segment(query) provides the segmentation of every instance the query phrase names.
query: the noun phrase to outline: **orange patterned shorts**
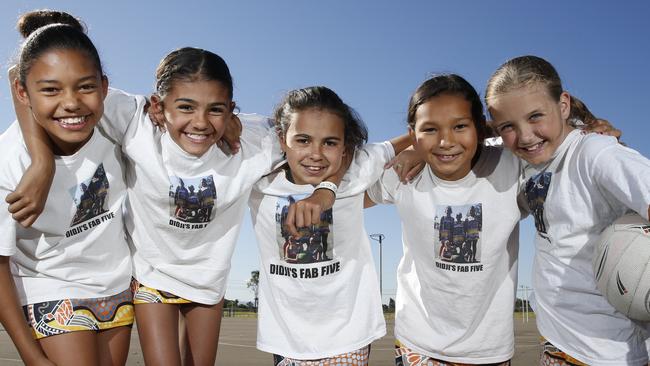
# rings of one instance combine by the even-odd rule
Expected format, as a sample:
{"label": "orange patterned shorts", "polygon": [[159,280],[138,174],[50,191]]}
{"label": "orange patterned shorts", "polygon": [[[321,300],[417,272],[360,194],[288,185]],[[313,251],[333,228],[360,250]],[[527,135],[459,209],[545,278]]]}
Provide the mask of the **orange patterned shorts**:
{"label": "orange patterned shorts", "polygon": [[192,301],[185,299],[168,292],[148,287],[140,283],[136,280],[132,278],[131,284],[131,288],[133,292],[133,302],[135,305],[142,304],[154,304],[158,303],[167,304],[185,304],[192,303]]}
{"label": "orange patterned shorts", "polygon": [[540,358],[540,366],[589,366],[582,362],[575,359],[562,351],[556,347],[544,338],[541,338],[542,352]]}
{"label": "orange patterned shorts", "polygon": [[35,340],[51,336],[77,331],[97,331],[109,329],[121,326],[131,326],[134,321],[134,313],[131,288],[115,295],[101,298],[79,299],[64,299],[25,305],[23,309],[27,322],[32,330]]}
{"label": "orange patterned shorts", "polygon": [[[395,365],[398,366],[477,366],[474,364],[456,363],[437,359],[424,355],[415,352],[405,346],[398,341],[395,341]],[[511,366],[510,360],[501,363],[483,364],[486,366]]]}
{"label": "orange patterned shorts", "polygon": [[335,356],[327,358],[314,360],[298,360],[285,357],[278,355],[274,355],[274,366],[367,366],[368,364],[370,352],[370,345],[358,350]]}

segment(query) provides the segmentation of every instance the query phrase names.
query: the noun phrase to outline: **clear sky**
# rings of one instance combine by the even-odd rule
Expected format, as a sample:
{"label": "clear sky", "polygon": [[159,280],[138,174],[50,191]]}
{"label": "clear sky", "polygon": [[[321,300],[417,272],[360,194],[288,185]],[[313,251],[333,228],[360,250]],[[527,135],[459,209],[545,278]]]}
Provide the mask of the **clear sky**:
{"label": "clear sky", "polygon": [[[154,70],[160,59],[171,50],[184,46],[202,47],[219,54],[228,62],[235,82],[234,98],[243,111],[269,114],[285,92],[294,88],[315,85],[328,85],[360,113],[370,129],[370,141],[380,141],[406,132],[405,113],[410,94],[430,73],[453,72],[463,75],[483,94],[486,81],[494,70],[508,58],[524,54],[543,56],[556,66],[568,91],[580,97],[596,115],[607,118],[623,131],[626,144],[650,157],[650,131],[648,113],[642,110],[650,101],[650,20],[650,3],[646,1],[461,1],[364,1],[261,0],[211,1],[27,1],[5,0],[0,3],[0,59],[9,65],[21,41],[14,25],[20,13],[39,8],[51,8],[65,10],[83,19],[101,55],[112,86],[134,93],[147,94],[152,90]],[[383,252],[384,301],[395,294],[395,272],[402,251],[399,220],[393,207],[381,206],[366,211],[367,233],[382,233],[386,236]],[[245,285],[251,271],[258,268],[257,248],[248,217],[233,258],[227,297],[248,301],[253,297]],[[520,257],[520,285],[529,285],[533,242],[533,226],[528,219],[522,226]],[[0,131],[4,131],[14,119],[5,68],[0,77]],[[378,270],[379,266],[378,246],[372,242]]]}

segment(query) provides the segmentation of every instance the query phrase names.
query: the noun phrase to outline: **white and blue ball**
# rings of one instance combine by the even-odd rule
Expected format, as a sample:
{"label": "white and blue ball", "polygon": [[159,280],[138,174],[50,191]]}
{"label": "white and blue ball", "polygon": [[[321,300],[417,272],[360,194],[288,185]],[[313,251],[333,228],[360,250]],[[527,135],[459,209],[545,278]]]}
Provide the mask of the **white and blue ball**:
{"label": "white and blue ball", "polygon": [[593,265],[598,288],[613,307],[631,319],[641,321],[650,321],[650,223],[638,214],[625,214],[603,231],[597,244]]}

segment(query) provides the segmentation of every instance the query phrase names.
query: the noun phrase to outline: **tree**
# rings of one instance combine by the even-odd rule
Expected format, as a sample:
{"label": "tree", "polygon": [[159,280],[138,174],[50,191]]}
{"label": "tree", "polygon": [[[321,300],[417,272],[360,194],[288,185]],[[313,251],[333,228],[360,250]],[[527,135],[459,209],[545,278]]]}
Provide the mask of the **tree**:
{"label": "tree", "polygon": [[255,312],[257,312],[258,304],[259,282],[259,270],[256,270],[251,272],[251,278],[247,283],[247,287],[253,292],[254,296],[254,306]]}

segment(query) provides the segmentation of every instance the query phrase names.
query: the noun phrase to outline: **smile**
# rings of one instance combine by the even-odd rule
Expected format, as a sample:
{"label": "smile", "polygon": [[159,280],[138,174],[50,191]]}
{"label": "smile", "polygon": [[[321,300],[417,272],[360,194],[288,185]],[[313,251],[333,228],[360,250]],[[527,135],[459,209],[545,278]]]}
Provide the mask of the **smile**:
{"label": "smile", "polygon": [[85,127],[86,123],[88,119],[89,115],[84,116],[79,116],[65,117],[53,118],[59,125],[65,129],[72,130],[79,130]]}
{"label": "smile", "polygon": [[458,153],[456,154],[433,154],[437,157],[436,158],[444,162],[449,162],[455,160],[455,159],[462,154]]}
{"label": "smile", "polygon": [[527,153],[533,154],[541,151],[543,148],[546,141],[544,140],[532,145],[523,147],[519,147],[520,150],[522,150]]}
{"label": "smile", "polygon": [[201,143],[207,140],[209,136],[210,135],[204,134],[189,133],[185,132],[184,135],[191,141],[197,143]]}
{"label": "smile", "polygon": [[324,166],[317,166],[307,165],[301,164],[301,165],[304,169],[310,173],[318,174],[319,173],[325,170],[327,168]]}

